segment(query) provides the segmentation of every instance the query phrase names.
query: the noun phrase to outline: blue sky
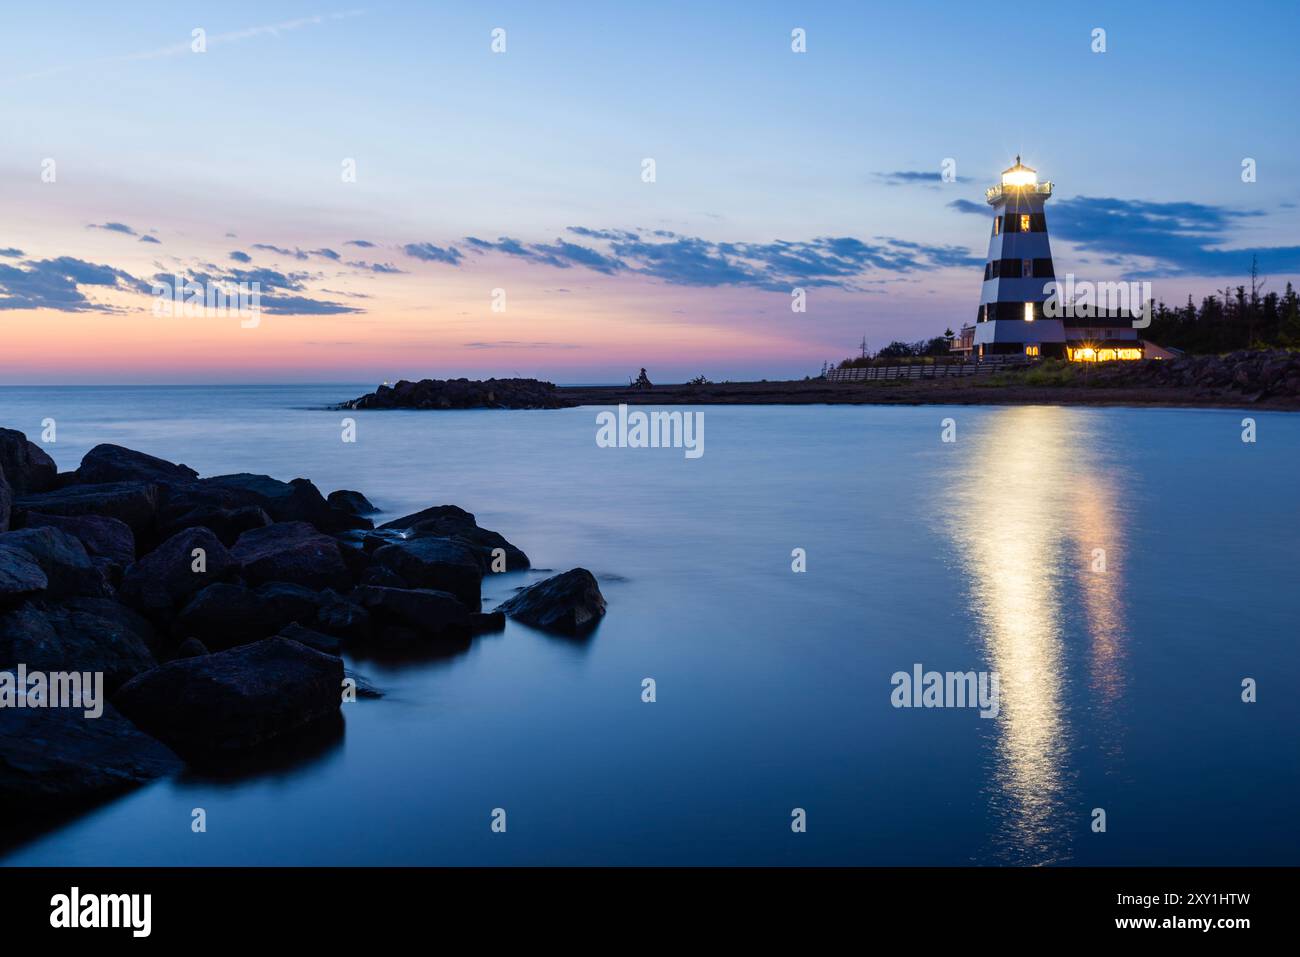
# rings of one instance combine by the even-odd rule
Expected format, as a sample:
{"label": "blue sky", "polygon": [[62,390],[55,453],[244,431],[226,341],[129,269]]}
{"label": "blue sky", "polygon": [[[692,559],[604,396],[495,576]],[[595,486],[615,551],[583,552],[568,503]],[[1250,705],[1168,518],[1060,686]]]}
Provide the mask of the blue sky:
{"label": "blue sky", "polygon": [[[0,263],[0,322],[75,320],[79,300],[119,320],[146,352],[112,372],[124,379],[151,379],[164,362],[216,380],[253,375],[241,352],[261,349],[256,377],[527,372],[566,381],[620,378],[649,354],[664,374],[803,375],[851,352],[863,333],[874,343],[933,335],[974,315],[989,224],[982,191],[1017,154],[1057,184],[1048,212],[1058,273],[1151,279],[1157,296],[1173,302],[1243,280],[1255,251],[1273,288],[1300,274],[1300,165],[1295,4],[1043,4],[1015,12],[961,3],[694,4],[131,3],[125,11],[92,2],[7,6],[0,35],[0,200],[13,213],[0,228]],[[147,278],[177,269],[208,275],[260,271],[291,321],[257,341],[229,329],[148,331]],[[6,379],[85,376],[77,357],[0,356]],[[506,318],[486,311],[489,290],[517,291]],[[808,314],[790,315],[789,288],[810,289]],[[57,159],[58,183],[40,183],[40,163]],[[792,28],[807,30],[807,53],[791,53]],[[207,53],[188,50],[194,27],[207,31]],[[506,53],[490,52],[490,30],[506,29]],[[956,160],[957,183],[936,179],[945,158]],[[340,183],[342,159],[356,160],[356,183]],[[1241,182],[1244,157],[1257,161],[1257,182]],[[643,158],[656,160],[655,183],[640,180]],[[1106,30],[1106,53],[1091,51],[1096,27]],[[109,285],[80,279],[120,271]]]}

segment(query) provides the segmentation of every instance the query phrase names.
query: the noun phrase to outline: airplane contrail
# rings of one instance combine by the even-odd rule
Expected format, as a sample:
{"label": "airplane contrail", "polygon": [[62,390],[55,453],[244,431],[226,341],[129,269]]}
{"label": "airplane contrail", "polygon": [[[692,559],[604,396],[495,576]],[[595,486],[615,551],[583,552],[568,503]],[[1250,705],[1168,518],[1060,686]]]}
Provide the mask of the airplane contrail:
{"label": "airplane contrail", "polygon": [[[206,37],[207,47],[233,43],[260,36],[274,36],[306,27],[323,25],[327,22],[355,17],[365,13],[365,9],[356,9],[296,19],[275,24],[256,26]],[[160,59],[190,53],[192,41],[187,40],[173,45],[152,50],[106,57],[55,67],[45,70],[9,78],[9,82],[44,78],[94,66]]]}

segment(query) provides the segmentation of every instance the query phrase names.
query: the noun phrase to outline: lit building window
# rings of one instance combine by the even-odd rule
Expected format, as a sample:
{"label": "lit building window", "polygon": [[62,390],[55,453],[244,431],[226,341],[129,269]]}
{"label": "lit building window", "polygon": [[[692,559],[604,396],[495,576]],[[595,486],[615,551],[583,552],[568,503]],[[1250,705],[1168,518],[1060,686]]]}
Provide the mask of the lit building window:
{"label": "lit building window", "polygon": [[1020,232],[1029,232],[1031,229],[1031,216],[1028,214],[1020,214]]}
{"label": "lit building window", "polygon": [[999,235],[1001,230],[1002,217],[1000,216],[995,216],[993,230],[993,235]]}
{"label": "lit building window", "polygon": [[1027,345],[1025,351],[1026,356],[1031,357],[1038,357],[1040,354],[1040,345]]}
{"label": "lit building window", "polygon": [[1067,349],[1067,356],[1071,361],[1080,362],[1102,362],[1118,360],[1139,360],[1143,358],[1143,352],[1142,348],[1126,347],[1107,347],[1086,345]]}
{"label": "lit building window", "polygon": [[1031,301],[1024,304],[1024,322],[1030,322],[1034,321],[1034,305]]}

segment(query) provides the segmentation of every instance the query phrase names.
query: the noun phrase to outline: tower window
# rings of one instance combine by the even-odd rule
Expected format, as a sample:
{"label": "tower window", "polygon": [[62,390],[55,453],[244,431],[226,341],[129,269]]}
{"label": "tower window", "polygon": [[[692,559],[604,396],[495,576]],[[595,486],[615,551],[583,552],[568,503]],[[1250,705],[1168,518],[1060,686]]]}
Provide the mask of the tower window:
{"label": "tower window", "polygon": [[1034,312],[1034,303],[1030,302],[1026,302],[1024,305],[1024,322],[1033,322],[1035,317]]}
{"label": "tower window", "polygon": [[993,233],[995,236],[1001,234],[1002,216],[999,215],[995,217],[993,228]]}
{"label": "tower window", "polygon": [[1022,214],[1019,216],[1020,232],[1031,232],[1031,214]]}

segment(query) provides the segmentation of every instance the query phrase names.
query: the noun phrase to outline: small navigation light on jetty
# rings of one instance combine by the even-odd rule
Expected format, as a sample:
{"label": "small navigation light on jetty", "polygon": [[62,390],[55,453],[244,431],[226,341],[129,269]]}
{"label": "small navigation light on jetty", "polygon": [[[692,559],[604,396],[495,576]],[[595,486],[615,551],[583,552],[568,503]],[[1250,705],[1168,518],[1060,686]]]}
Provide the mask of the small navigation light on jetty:
{"label": "small navigation light on jetty", "polygon": [[1092,302],[1089,309],[1073,309],[1073,303],[1060,301],[1060,294],[1049,304],[1056,280],[1044,208],[1053,191],[1052,182],[1040,182],[1036,170],[1023,164],[1017,155],[1015,164],[1002,172],[999,184],[986,189],[986,200],[995,211],[980,301],[971,343],[967,347],[980,360],[993,356],[1021,356],[1032,359],[1052,357],[1084,362],[1143,358],[1143,345],[1134,326],[1132,314],[1111,313]]}

